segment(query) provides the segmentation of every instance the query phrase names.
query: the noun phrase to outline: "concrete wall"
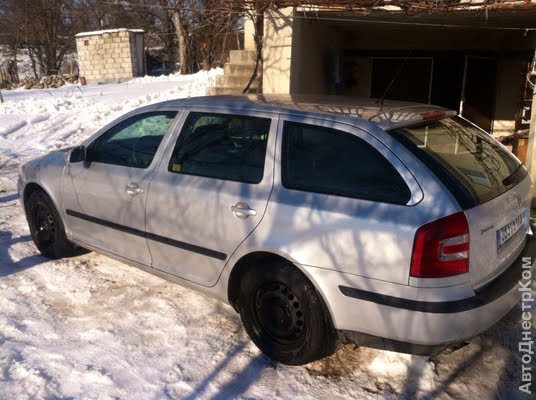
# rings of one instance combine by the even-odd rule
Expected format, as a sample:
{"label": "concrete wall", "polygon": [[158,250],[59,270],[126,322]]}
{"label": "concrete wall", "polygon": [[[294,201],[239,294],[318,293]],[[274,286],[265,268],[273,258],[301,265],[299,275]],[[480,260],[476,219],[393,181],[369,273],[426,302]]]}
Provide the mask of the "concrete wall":
{"label": "concrete wall", "polygon": [[329,93],[333,93],[334,88],[329,85],[329,56],[342,55],[344,43],[341,31],[334,30],[323,24],[320,24],[313,19],[296,19],[294,25],[294,37],[292,57],[292,66],[294,73],[291,85],[291,93],[310,94]]}
{"label": "concrete wall", "polygon": [[[136,36],[140,34],[143,38],[143,31],[135,30],[120,29],[116,30],[81,33],[76,36],[76,41],[77,47],[80,76],[85,77],[88,83],[99,83],[118,82],[138,76],[144,73],[144,54],[138,55],[136,43]],[[141,50],[143,53],[143,45],[141,45]]]}
{"label": "concrete wall", "polygon": [[[536,182],[536,106],[532,106],[531,120],[527,153],[527,158],[526,165],[533,183]],[[533,185],[533,193],[532,206],[536,208],[536,185]],[[536,105],[536,88],[534,89],[532,100],[532,104]]]}
{"label": "concrete wall", "polygon": [[244,21],[244,49],[247,50],[251,51],[255,51],[254,32],[254,25],[252,20],[246,17]]}
{"label": "concrete wall", "polygon": [[290,93],[291,85],[291,63],[293,47],[293,41],[294,21],[292,17],[293,13],[293,8],[289,7],[275,11],[265,16],[263,54],[263,94],[286,94]]}

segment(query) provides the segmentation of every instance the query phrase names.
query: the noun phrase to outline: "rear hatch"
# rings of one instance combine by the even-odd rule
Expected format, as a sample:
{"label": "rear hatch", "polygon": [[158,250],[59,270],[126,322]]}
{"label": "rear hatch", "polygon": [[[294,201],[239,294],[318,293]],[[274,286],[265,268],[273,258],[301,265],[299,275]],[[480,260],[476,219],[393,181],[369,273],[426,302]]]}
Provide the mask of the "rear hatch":
{"label": "rear hatch", "polygon": [[492,280],[506,269],[520,253],[524,246],[529,228],[529,215],[531,196],[531,184],[526,170],[517,158],[490,136],[462,118],[454,116],[420,123],[409,127],[395,129],[388,132],[419,158],[442,182],[450,191],[464,211],[468,221],[470,237],[469,268],[472,285],[477,288]]}

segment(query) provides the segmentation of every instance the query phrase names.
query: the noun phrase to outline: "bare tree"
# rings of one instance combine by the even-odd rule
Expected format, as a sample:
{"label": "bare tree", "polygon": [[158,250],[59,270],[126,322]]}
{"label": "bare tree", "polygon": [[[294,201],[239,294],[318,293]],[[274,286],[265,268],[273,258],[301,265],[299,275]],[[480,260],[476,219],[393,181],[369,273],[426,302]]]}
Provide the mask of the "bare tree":
{"label": "bare tree", "polygon": [[[254,24],[255,66],[250,81],[244,91],[249,91],[252,84],[256,79],[262,80],[262,58],[264,35],[264,16],[270,9],[282,7],[315,6],[315,9],[335,10],[365,14],[378,13],[430,13],[468,10],[472,12],[527,8],[535,8],[534,2],[479,0],[470,1],[450,0],[315,0],[308,1],[290,0],[73,0],[0,0],[0,38],[11,63],[16,66],[18,52],[23,48],[27,50],[35,76],[59,72],[66,53],[75,49],[74,35],[79,31],[124,27],[145,29],[151,46],[164,48],[169,59],[174,61],[178,52],[181,73],[193,73],[199,68],[199,59],[205,69],[213,68],[221,61],[227,35],[234,30],[242,17],[249,18]],[[385,5],[391,6],[389,11],[385,11]]]}
{"label": "bare tree", "polygon": [[171,10],[165,7],[167,0],[159,0],[159,6],[155,11],[155,16],[158,22],[155,26],[160,28],[157,30],[150,30],[149,34],[155,36],[155,43],[161,42],[167,60],[175,62],[177,51],[177,38],[175,34],[173,34],[174,29],[173,16]]}
{"label": "bare tree", "polygon": [[255,0],[257,1],[252,1],[250,5],[245,7],[244,14],[253,22],[254,30],[255,58],[255,65],[250,79],[243,91],[243,93],[248,93],[253,82],[258,78],[259,83],[258,90],[262,91],[263,54],[264,34],[264,16],[267,10],[274,5],[274,1],[270,0]]}
{"label": "bare tree", "polygon": [[195,68],[193,60],[193,56],[191,50],[191,41],[190,36],[186,29],[184,19],[184,13],[178,8],[173,8],[172,11],[173,21],[175,26],[179,47],[179,52],[180,74],[188,74],[193,73]]}
{"label": "bare tree", "polygon": [[222,60],[222,53],[225,49],[227,35],[236,29],[241,13],[241,8],[231,1],[221,0],[203,0],[198,3],[201,7],[198,13],[196,24],[196,36],[200,38],[201,44],[199,50],[204,69],[208,70],[216,66]]}
{"label": "bare tree", "polygon": [[22,26],[22,22],[20,16],[15,11],[13,4],[13,0],[0,0],[0,37],[5,47],[3,53],[5,60],[5,66],[9,73],[11,78],[11,82],[18,82],[19,80],[17,65],[18,61],[18,53],[22,45],[22,37],[23,33]]}
{"label": "bare tree", "polygon": [[2,0],[0,16],[0,31],[5,32],[12,37],[13,63],[17,62],[17,53],[24,46],[27,50],[33,67],[34,75],[57,73],[68,50],[73,48],[75,31],[75,19],[72,12],[75,8],[75,0],[43,0],[39,1],[23,0]]}

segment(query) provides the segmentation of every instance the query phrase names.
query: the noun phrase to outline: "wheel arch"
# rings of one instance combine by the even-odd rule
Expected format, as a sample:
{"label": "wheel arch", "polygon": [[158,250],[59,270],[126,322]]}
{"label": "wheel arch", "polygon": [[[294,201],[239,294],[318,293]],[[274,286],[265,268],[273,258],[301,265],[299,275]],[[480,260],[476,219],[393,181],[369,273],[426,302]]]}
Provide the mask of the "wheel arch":
{"label": "wheel arch", "polygon": [[247,269],[253,268],[261,262],[264,263],[283,261],[300,271],[309,281],[318,293],[324,308],[327,313],[332,326],[334,326],[333,313],[329,303],[327,302],[325,294],[315,278],[304,268],[298,263],[292,260],[291,257],[264,250],[260,251],[254,251],[240,257],[231,269],[227,283],[227,299],[230,305],[238,312],[238,306],[237,302],[240,291],[240,281]]}

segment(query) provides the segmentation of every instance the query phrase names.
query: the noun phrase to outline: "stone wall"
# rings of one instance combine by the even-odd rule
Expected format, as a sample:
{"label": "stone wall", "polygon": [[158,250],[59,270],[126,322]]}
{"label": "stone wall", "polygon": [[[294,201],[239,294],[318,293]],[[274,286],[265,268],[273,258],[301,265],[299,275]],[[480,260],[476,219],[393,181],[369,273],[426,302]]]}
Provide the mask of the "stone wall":
{"label": "stone wall", "polygon": [[[143,35],[143,31],[139,30],[116,29],[114,30],[80,33],[76,35],[76,39],[80,76],[85,77],[88,83],[106,83],[123,81],[144,74],[143,65],[139,66],[137,51],[136,40],[136,35]],[[144,55],[141,55],[141,59],[144,60]]]}

